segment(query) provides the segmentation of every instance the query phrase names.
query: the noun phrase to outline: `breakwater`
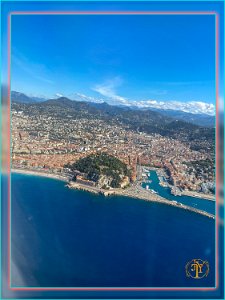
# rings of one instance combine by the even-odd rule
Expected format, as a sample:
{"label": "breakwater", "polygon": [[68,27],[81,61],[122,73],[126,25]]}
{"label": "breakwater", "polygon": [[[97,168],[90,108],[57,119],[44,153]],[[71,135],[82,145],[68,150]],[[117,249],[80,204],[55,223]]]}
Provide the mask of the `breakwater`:
{"label": "breakwater", "polygon": [[178,202],[168,200],[156,194],[151,194],[147,191],[141,187],[141,185],[137,183],[132,186],[125,189],[113,189],[108,191],[97,187],[94,187],[74,182],[71,182],[66,185],[68,188],[86,191],[89,192],[96,194],[101,194],[105,196],[110,196],[115,195],[129,197],[146,201],[150,201],[168,205],[180,208],[188,211],[197,213],[213,219],[215,219],[214,215],[204,211],[182,204]]}

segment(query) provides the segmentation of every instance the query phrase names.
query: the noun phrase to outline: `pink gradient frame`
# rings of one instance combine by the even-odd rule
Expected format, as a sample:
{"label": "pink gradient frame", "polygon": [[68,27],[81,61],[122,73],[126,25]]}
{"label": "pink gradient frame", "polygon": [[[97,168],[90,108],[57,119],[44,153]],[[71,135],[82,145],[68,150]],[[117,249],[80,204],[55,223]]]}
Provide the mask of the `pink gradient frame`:
{"label": "pink gradient frame", "polygon": [[[213,11],[15,11],[8,14],[8,93],[7,126],[8,137],[7,144],[8,148],[7,163],[8,187],[8,210],[7,217],[8,233],[7,270],[8,274],[7,279],[8,285],[8,289],[14,291],[93,291],[211,291],[216,290],[219,286],[219,272],[218,257],[219,253],[218,248],[218,209],[219,193],[218,189],[219,183],[219,174],[218,170],[219,152],[218,112],[219,108],[219,16],[217,12]],[[12,287],[10,282],[11,274],[10,249],[11,245],[11,150],[11,128],[10,123],[11,106],[10,104],[11,86],[10,82],[11,76],[11,15],[215,15],[215,30],[216,34],[215,39],[215,70],[216,92],[216,253],[215,257],[216,277],[216,283],[215,287],[203,288],[199,287],[182,288],[177,287],[172,288],[148,287],[137,287],[133,288],[123,287],[86,287],[88,288],[82,287]]]}

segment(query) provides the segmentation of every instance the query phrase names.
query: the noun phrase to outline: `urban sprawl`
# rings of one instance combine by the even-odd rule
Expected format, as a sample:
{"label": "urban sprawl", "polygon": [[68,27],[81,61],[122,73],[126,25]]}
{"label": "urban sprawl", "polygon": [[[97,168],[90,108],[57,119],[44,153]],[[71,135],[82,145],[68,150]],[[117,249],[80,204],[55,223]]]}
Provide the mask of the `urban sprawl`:
{"label": "urban sprawl", "polygon": [[214,191],[214,166],[210,151],[202,151],[192,150],[188,142],[182,142],[176,139],[170,137],[166,137],[156,133],[150,134],[140,131],[130,129],[129,127],[119,122],[115,122],[81,116],[77,119],[73,116],[63,114],[61,115],[45,110],[39,111],[23,109],[23,105],[12,105],[12,168],[22,168],[30,170],[44,170],[52,173],[63,174],[69,172],[65,166],[91,154],[101,152],[105,152],[116,157],[128,165],[132,172],[131,178],[134,183],[137,179],[138,175],[138,166],[142,166],[159,169],[159,174],[163,175],[167,180],[172,192],[176,194],[183,191],[198,192],[211,195]]}

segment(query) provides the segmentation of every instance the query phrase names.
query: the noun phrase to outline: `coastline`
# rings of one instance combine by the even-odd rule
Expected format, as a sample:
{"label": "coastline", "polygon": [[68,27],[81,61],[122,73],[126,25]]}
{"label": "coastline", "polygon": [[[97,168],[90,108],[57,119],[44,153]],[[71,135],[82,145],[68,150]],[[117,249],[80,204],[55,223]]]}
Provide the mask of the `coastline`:
{"label": "coastline", "polygon": [[204,211],[182,204],[181,203],[169,200],[158,195],[148,194],[144,194],[145,192],[143,191],[142,195],[138,194],[138,190],[136,190],[136,187],[131,187],[123,190],[123,189],[114,190],[106,191],[99,188],[87,186],[79,183],[80,184],[78,184],[74,182],[72,183],[68,183],[66,186],[71,189],[75,189],[84,191],[96,194],[101,194],[105,196],[114,196],[112,195],[118,196],[131,197],[129,198],[139,199],[145,201],[159,203],[168,205],[172,206],[186,210],[203,215],[210,218],[215,219],[214,215]]}
{"label": "coastline", "polygon": [[210,218],[215,219],[215,216],[207,212],[188,206],[181,204],[175,202],[162,197],[158,195],[149,194],[143,195],[144,191],[143,191],[142,195],[138,194],[141,192],[136,187],[132,187],[122,190],[122,189],[107,191],[101,189],[80,184],[73,183],[69,183],[69,177],[61,175],[38,171],[29,170],[12,168],[11,173],[23,174],[24,175],[39,176],[58,180],[62,181],[66,183],[66,187],[73,189],[81,190],[96,194],[101,194],[105,196],[109,196],[114,195],[128,197],[145,201],[159,203],[168,205],[187,210],[196,213],[203,215]]}
{"label": "coastline", "polygon": [[[215,196],[215,195],[208,194],[204,194],[199,192],[191,191],[182,191],[181,194],[181,196],[186,196],[201,199],[212,201],[216,201]],[[161,178],[160,178],[161,176],[165,177],[165,174],[161,173],[163,172],[158,170],[152,169],[150,170],[155,171],[156,171],[157,176],[159,180],[159,185],[163,186],[162,183],[163,182]],[[167,182],[166,183],[165,187],[167,187],[171,190],[172,187],[174,187]]]}
{"label": "coastline", "polygon": [[201,199],[205,199],[211,201],[215,201],[213,202],[217,201],[215,199],[215,195],[202,194],[202,193],[187,191],[182,191],[182,195],[196,198]]}
{"label": "coastline", "polygon": [[39,171],[28,170],[24,169],[20,169],[12,168],[11,171],[11,173],[15,173],[19,174],[28,175],[38,176],[45,177],[62,181],[67,183],[69,182],[69,178],[65,176],[56,174],[50,173]]}

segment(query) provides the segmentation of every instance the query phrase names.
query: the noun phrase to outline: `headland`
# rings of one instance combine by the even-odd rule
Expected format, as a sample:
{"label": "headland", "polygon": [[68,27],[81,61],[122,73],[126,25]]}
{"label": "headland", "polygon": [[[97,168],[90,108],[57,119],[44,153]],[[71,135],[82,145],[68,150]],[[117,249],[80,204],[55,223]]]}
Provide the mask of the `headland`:
{"label": "headland", "polygon": [[69,188],[74,189],[81,190],[89,192],[96,194],[101,194],[105,196],[110,196],[115,195],[129,197],[142,200],[151,202],[155,202],[172,206],[177,207],[182,209],[200,214],[206,216],[210,218],[215,219],[214,215],[209,213],[180,203],[175,201],[168,200],[156,194],[150,194],[149,192],[142,188],[140,184],[135,184],[131,186],[124,189],[122,189],[116,188],[118,189],[105,190],[97,187],[89,186],[79,183],[73,182],[69,182],[66,186]]}
{"label": "headland", "polygon": [[116,188],[108,190],[103,189],[95,186],[89,186],[84,184],[71,181],[71,177],[67,174],[55,174],[48,171],[22,169],[13,168],[11,171],[13,173],[23,174],[27,175],[38,176],[60,180],[68,184],[64,185],[69,188],[74,189],[85,191],[96,194],[107,196],[111,196],[115,195],[129,197],[146,201],[159,203],[168,205],[183,209],[188,211],[197,213],[213,219],[215,219],[214,215],[209,213],[180,203],[175,201],[168,200],[162,197],[157,194],[150,193],[143,188],[142,188],[141,184],[137,182],[126,188]]}

